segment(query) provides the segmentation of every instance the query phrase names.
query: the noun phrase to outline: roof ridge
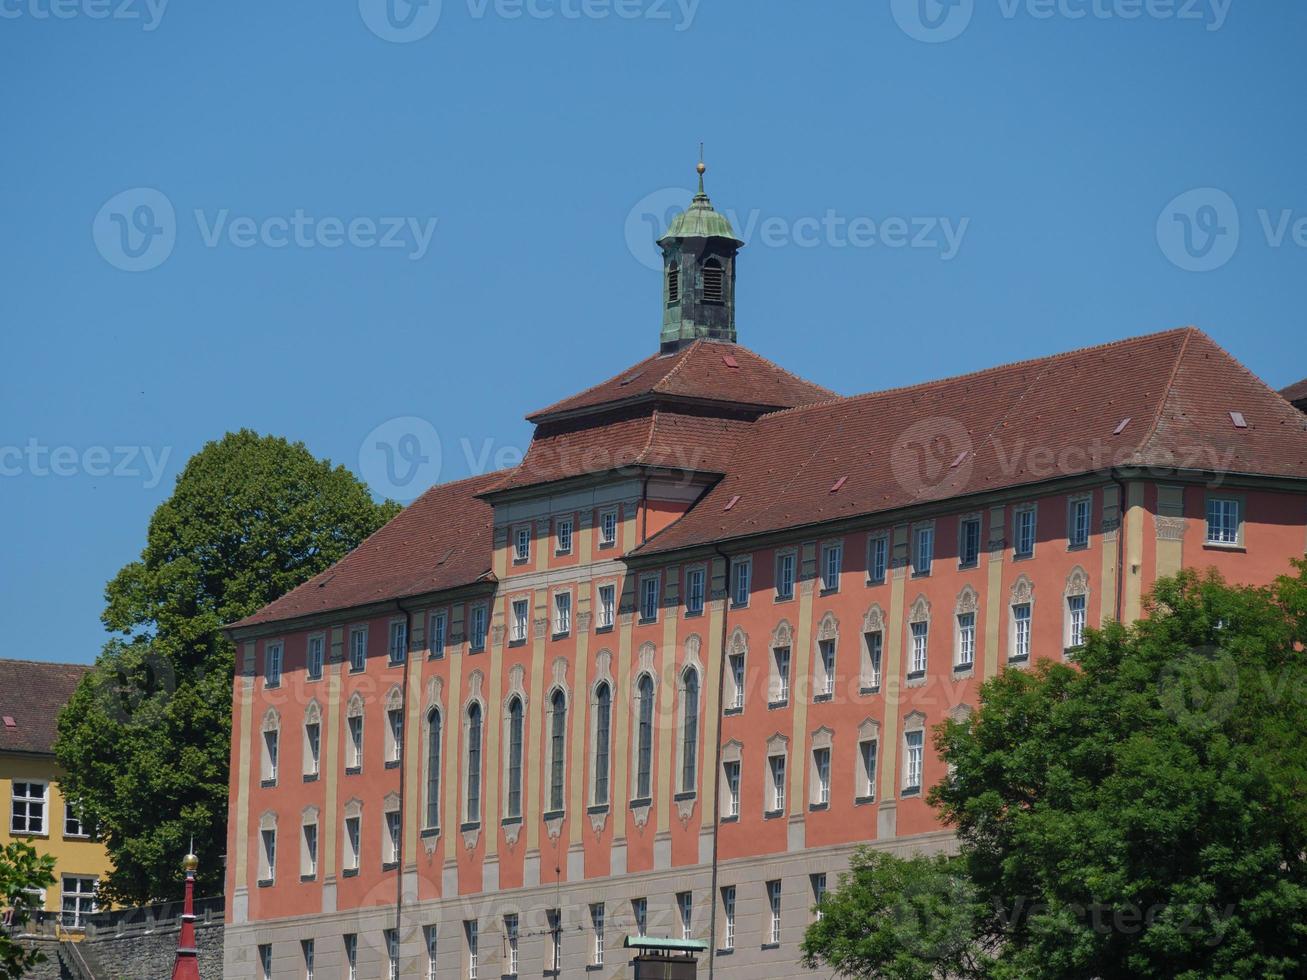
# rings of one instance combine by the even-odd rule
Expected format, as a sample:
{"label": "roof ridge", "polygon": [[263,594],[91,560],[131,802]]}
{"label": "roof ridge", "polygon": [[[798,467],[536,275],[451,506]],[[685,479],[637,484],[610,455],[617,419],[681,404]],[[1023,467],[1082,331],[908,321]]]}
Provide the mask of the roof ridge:
{"label": "roof ridge", "polygon": [[619,373],[603,379],[579,392],[575,392],[558,399],[546,406],[529,414],[527,420],[552,414],[558,406],[584,396],[596,390],[662,356],[658,351],[631,365]]}
{"label": "roof ridge", "polygon": [[[742,347],[756,357],[792,380],[829,393],[838,399],[845,397],[840,395],[832,389],[803,377],[749,347]],[[743,346],[738,344],[734,346]]]}
{"label": "roof ridge", "polygon": [[656,407],[651,411],[650,423],[644,445],[636,455],[633,462],[639,463],[643,462],[647,454],[652,447],[654,439],[654,435],[658,428],[661,411]]}
{"label": "roof ridge", "polygon": [[47,661],[22,658],[0,657],[0,665],[7,664],[16,664],[46,667],[63,667],[89,670],[93,668],[95,664],[86,664],[62,661]]}
{"label": "roof ridge", "polygon": [[1160,397],[1158,398],[1157,407],[1152,420],[1135,448],[1136,457],[1143,453],[1155,434],[1160,423],[1166,404],[1171,396],[1175,381],[1192,337],[1196,328],[1192,327],[1184,328],[1185,335],[1177,354]]}
{"label": "roof ridge", "polygon": [[900,386],[837,397],[823,401],[779,410],[764,415],[761,421],[844,402],[852,402],[879,396],[936,388],[981,376],[1001,370],[1062,361],[1071,357],[1109,349],[1135,342],[1198,330],[1192,326],[1185,326],[1129,337],[1042,356],[998,364],[966,373]]}
{"label": "roof ridge", "polygon": [[691,344],[683,349],[677,362],[656,384],[652,386],[651,391],[666,393],[664,386],[673,376],[677,374],[690,358],[691,353],[698,349],[703,343],[703,339],[697,339]]}
{"label": "roof ridge", "polygon": [[1193,327],[1194,335],[1201,337],[1209,343],[1253,382],[1262,389],[1276,397],[1277,409],[1283,411],[1287,410],[1285,417],[1292,421],[1299,421],[1307,418],[1276,390],[1249,368],[1237,357],[1199,328]]}

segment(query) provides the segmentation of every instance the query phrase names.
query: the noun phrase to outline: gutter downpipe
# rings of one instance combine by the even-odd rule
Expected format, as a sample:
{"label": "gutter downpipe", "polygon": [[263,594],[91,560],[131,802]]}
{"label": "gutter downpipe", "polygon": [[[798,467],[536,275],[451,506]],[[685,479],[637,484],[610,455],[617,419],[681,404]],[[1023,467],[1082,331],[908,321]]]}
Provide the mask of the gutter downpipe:
{"label": "gutter downpipe", "polygon": [[[719,545],[714,545],[714,553],[723,560],[726,579],[726,594],[723,600],[717,692],[719,701],[715,720],[714,743],[713,800],[712,805],[713,817],[710,898],[710,931],[708,949],[708,980],[713,980],[715,973],[719,871],[720,789],[722,754],[722,736],[724,713],[724,683],[727,639],[729,632],[730,590],[730,558],[721,550]],[[707,578],[706,589],[711,587],[711,577]]]}
{"label": "gutter downpipe", "polygon": [[[398,844],[398,859],[395,905],[395,933],[397,941],[401,935],[403,896],[406,809],[406,794],[407,746],[401,740],[399,756],[399,814],[400,830]],[[405,649],[404,672],[401,686],[402,710],[407,717],[409,690],[412,612],[398,599],[394,601],[396,609],[405,615]]]}

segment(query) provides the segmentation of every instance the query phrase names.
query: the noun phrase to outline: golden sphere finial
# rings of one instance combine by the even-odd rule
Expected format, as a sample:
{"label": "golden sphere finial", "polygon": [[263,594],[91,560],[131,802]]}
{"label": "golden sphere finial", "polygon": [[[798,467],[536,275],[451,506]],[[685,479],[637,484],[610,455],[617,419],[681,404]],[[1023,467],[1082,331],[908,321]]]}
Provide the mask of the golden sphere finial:
{"label": "golden sphere finial", "polygon": [[696,167],[698,174],[702,176],[706,171],[706,166],[701,160]]}
{"label": "golden sphere finial", "polygon": [[197,870],[199,863],[198,857],[195,854],[191,853],[185,856],[183,860],[183,869],[188,872],[193,872]]}

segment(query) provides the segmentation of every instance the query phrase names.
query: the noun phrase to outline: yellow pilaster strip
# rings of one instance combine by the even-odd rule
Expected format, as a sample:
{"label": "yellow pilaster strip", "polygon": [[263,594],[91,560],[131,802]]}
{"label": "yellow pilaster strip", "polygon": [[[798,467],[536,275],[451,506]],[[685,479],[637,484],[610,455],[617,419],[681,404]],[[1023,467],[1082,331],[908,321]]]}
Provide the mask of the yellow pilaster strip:
{"label": "yellow pilaster strip", "polygon": [[1005,508],[1001,505],[990,508],[987,556],[987,576],[982,676],[987,679],[996,675],[1001,658],[1002,582],[1006,542],[1005,531]]}
{"label": "yellow pilaster strip", "polygon": [[[670,831],[671,796],[679,790],[679,771],[674,758],[677,704],[676,661],[676,647],[677,613],[675,607],[663,600],[662,607],[662,635],[659,653],[660,690],[656,700],[658,707],[658,754],[655,772],[662,775],[663,792],[656,792],[656,831],[662,833]],[[663,583],[664,599],[676,593],[675,581],[676,568],[666,570]]]}
{"label": "yellow pilaster strip", "polygon": [[486,844],[485,855],[487,859],[497,855],[499,839],[499,796],[503,755],[501,747],[501,738],[503,730],[502,707],[502,677],[506,630],[507,596],[496,598],[493,608],[493,622],[488,643],[489,667],[487,682],[484,691],[486,703],[485,724],[485,745],[484,810],[482,818]]}
{"label": "yellow pilaster strip", "polygon": [[1116,600],[1118,592],[1118,563],[1121,528],[1121,504],[1119,488],[1115,483],[1104,486],[1101,522],[1102,534],[1102,561],[1100,626],[1116,616]]}
{"label": "yellow pilaster strip", "polygon": [[1170,576],[1179,572],[1183,564],[1183,541],[1186,522],[1183,513],[1183,488],[1178,486],[1159,486],[1157,512],[1154,521],[1156,536],[1156,560],[1155,577]]}
{"label": "yellow pilaster strip", "polygon": [[406,866],[415,866],[418,856],[418,844],[421,791],[420,767],[422,755],[422,689],[421,676],[425,645],[425,613],[414,612],[411,617],[406,667],[408,692],[403,750],[403,761],[405,777],[404,808],[404,862]]}
{"label": "yellow pilaster strip", "polygon": [[887,628],[889,641],[887,659],[883,680],[885,695],[884,735],[881,750],[883,757],[880,775],[880,801],[887,802],[896,798],[898,757],[898,740],[901,687],[903,683],[902,657],[904,634],[904,606],[908,565],[908,524],[894,527],[892,534],[891,589]]}
{"label": "yellow pilaster strip", "polygon": [[792,728],[789,755],[789,812],[791,817],[801,818],[806,814],[807,802],[804,786],[808,770],[806,732],[808,707],[812,694],[811,671],[812,621],[816,574],[816,542],[806,542],[801,547],[800,568],[799,609],[791,653],[791,672]]}
{"label": "yellow pilaster strip", "polygon": [[1127,486],[1126,514],[1124,527],[1126,551],[1123,619],[1128,624],[1140,618],[1142,613],[1143,543],[1144,526],[1147,516],[1144,507],[1144,483],[1132,480]]}
{"label": "yellow pilaster strip", "polygon": [[[465,637],[461,643],[447,645],[447,655],[449,659],[449,681],[446,689],[442,733],[442,770],[443,815],[441,833],[444,838],[444,856],[447,863],[456,859],[461,819],[459,801],[464,790],[460,779],[464,717],[461,707],[463,700],[462,676],[466,645]],[[461,618],[455,636],[463,636]]]}
{"label": "yellow pilaster strip", "polygon": [[701,738],[703,760],[700,766],[701,778],[701,826],[705,829],[711,829],[713,825],[714,800],[708,795],[717,787],[720,773],[708,767],[715,766],[716,750],[721,741],[722,731],[722,700],[723,694],[720,683],[724,653],[721,634],[726,600],[709,602],[708,635],[704,637],[705,663],[705,703],[704,718],[712,733],[713,743]]}
{"label": "yellow pilaster strip", "polygon": [[240,722],[238,752],[238,770],[236,774],[236,826],[234,887],[243,890],[247,888],[249,843],[249,780],[253,723],[251,716],[253,712],[254,672],[256,644],[251,640],[243,644],[242,667],[239,682],[240,709],[239,714]]}

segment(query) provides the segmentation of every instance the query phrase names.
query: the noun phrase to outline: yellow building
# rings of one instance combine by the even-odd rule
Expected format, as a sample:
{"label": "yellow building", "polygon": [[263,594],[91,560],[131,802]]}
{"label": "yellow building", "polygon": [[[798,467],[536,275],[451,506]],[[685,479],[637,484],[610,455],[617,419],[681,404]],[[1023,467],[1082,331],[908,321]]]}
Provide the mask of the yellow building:
{"label": "yellow building", "polygon": [[0,804],[4,809],[0,830],[0,847],[18,839],[55,858],[55,885],[41,896],[42,907],[49,913],[61,913],[63,927],[79,928],[82,917],[95,909],[95,890],[110,866],[104,847],[92,838],[75,813],[66,804],[59,787],[60,773],[53,754],[57,716],[89,668],[83,665],[47,663],[0,659]]}

